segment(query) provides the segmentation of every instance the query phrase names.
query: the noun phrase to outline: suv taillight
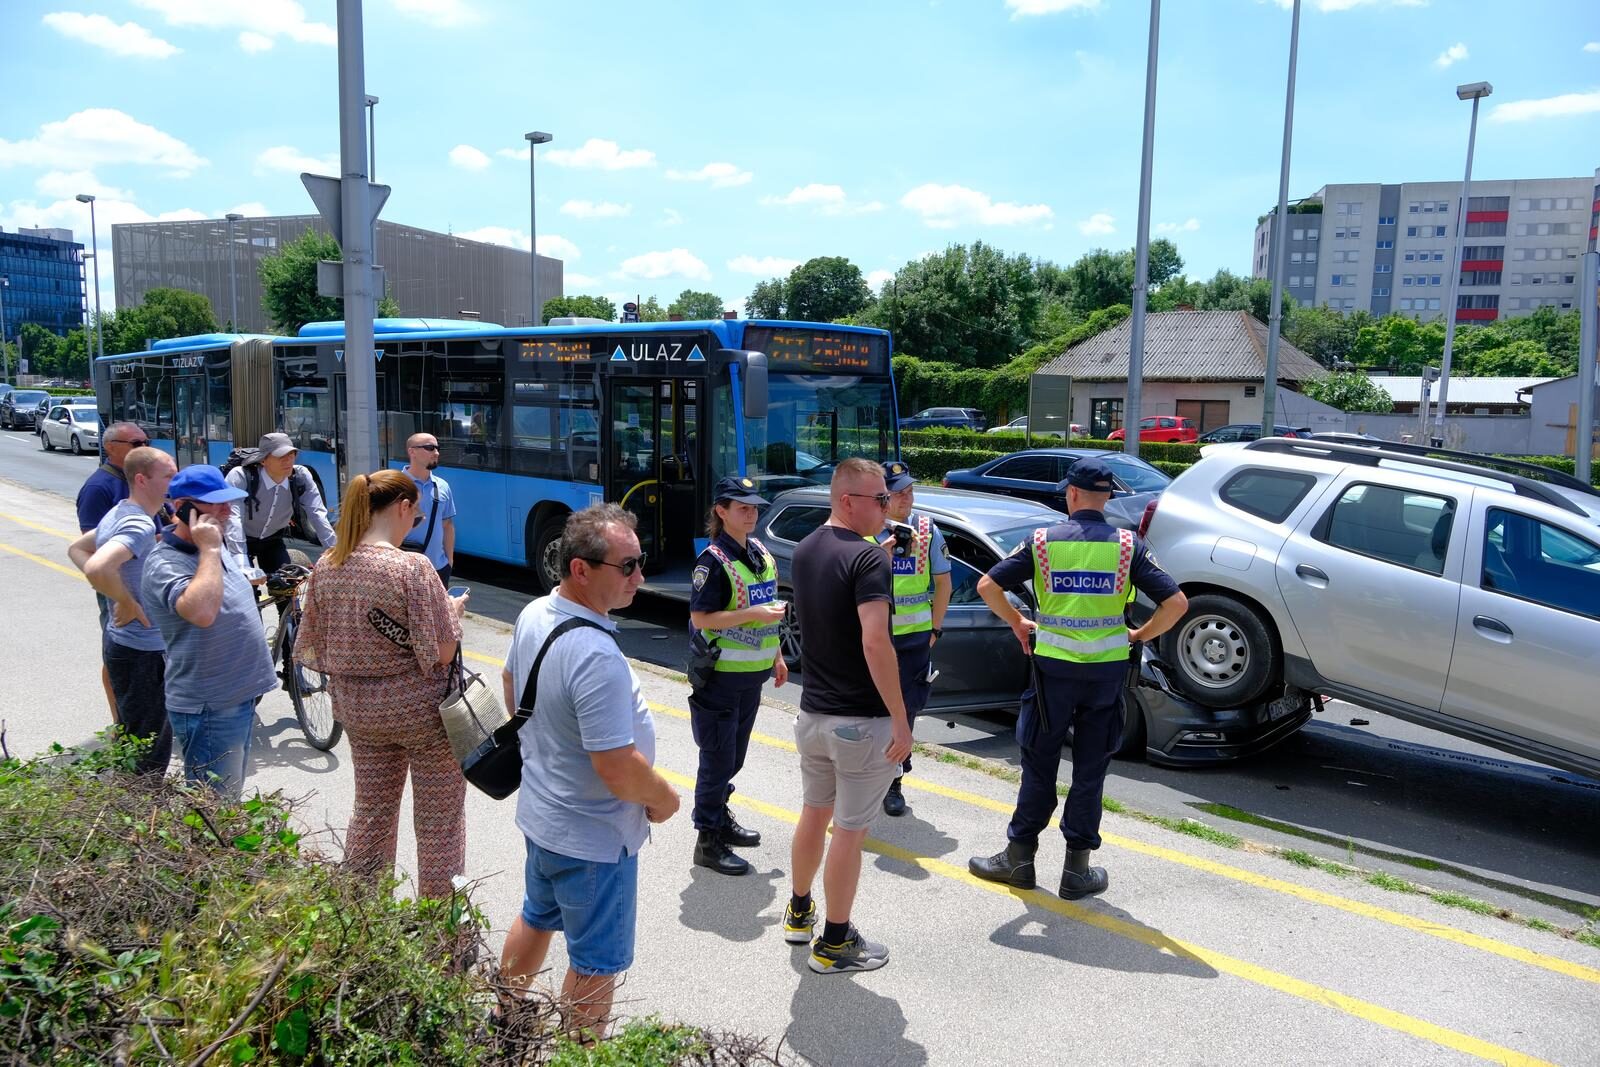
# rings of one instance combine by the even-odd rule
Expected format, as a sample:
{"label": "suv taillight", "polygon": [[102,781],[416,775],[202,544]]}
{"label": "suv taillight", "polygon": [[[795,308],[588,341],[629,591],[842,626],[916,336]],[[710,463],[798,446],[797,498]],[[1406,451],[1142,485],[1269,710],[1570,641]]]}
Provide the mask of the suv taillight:
{"label": "suv taillight", "polygon": [[1137,535],[1141,538],[1145,537],[1157,508],[1159,500],[1154,498],[1147,504],[1137,528]]}

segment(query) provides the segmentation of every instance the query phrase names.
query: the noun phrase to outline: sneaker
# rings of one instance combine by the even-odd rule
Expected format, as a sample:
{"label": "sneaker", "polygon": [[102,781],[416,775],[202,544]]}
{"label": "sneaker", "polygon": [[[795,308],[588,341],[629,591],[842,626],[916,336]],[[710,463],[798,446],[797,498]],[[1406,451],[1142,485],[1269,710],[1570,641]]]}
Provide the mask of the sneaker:
{"label": "sneaker", "polygon": [[842,945],[827,945],[819,938],[815,941],[808,963],[811,970],[821,974],[876,970],[888,962],[888,951],[885,946],[867,941],[855,926],[851,924],[848,937]]}
{"label": "sneaker", "polygon": [[795,912],[792,901],[786,906],[783,922],[784,940],[792,944],[802,944],[810,942],[817,919],[817,910],[814,898],[804,912]]}

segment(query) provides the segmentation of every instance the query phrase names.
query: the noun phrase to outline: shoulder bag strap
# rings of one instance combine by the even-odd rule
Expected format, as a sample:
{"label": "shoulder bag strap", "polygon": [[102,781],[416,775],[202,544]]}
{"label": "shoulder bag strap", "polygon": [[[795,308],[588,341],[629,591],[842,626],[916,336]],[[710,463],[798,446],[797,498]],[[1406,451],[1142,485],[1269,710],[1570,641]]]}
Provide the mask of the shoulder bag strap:
{"label": "shoulder bag strap", "polygon": [[592,628],[606,632],[604,628],[586,619],[573,617],[559,624],[546,639],[540,649],[524,685],[518,704],[512,717],[516,729],[533,714],[537,691],[540,670],[548,651],[557,638],[574,629],[582,627]]}
{"label": "shoulder bag strap", "polygon": [[[428,524],[423,538],[420,543],[420,551],[424,552],[431,541],[431,537],[436,521],[439,508],[439,499],[437,485],[434,484]],[[412,542],[408,537],[403,539],[403,543],[419,544],[419,542]]]}

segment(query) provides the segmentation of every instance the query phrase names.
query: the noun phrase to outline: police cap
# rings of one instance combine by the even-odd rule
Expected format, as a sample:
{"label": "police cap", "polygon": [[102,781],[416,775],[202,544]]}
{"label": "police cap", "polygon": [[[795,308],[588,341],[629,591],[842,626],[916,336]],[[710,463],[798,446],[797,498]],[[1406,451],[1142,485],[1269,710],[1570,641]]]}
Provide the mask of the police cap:
{"label": "police cap", "polygon": [[767,501],[758,494],[756,481],[748,477],[725,477],[717,482],[714,493],[714,502],[734,502],[748,504],[760,507],[766,505]]}
{"label": "police cap", "polygon": [[912,486],[915,481],[906,463],[897,460],[882,463],[886,482],[886,488],[891,492],[899,492]]}
{"label": "police cap", "polygon": [[1066,481],[1068,485],[1086,491],[1098,493],[1110,493],[1115,489],[1115,482],[1112,472],[1106,463],[1096,458],[1083,458],[1074,463],[1069,470]]}

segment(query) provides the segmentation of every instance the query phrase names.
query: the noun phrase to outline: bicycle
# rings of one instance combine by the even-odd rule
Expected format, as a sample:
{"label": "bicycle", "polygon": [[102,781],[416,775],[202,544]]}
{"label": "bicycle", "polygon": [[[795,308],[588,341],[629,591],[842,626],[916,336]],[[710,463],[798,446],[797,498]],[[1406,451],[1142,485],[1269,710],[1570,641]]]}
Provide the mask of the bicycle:
{"label": "bicycle", "polygon": [[265,597],[258,596],[257,605],[265,627],[268,623],[267,607],[276,606],[278,622],[268,640],[272,661],[292,702],[298,722],[310,745],[320,751],[332,750],[342,736],[343,728],[334,716],[327,676],[297,661],[294,656],[294,643],[302,616],[306,584],[310,576],[309,559],[302,553],[291,549],[292,570],[284,567],[268,578]]}

